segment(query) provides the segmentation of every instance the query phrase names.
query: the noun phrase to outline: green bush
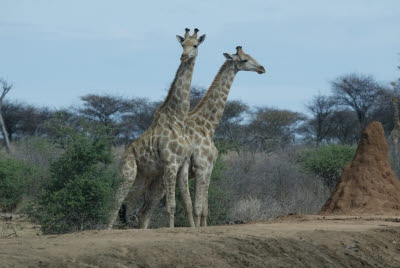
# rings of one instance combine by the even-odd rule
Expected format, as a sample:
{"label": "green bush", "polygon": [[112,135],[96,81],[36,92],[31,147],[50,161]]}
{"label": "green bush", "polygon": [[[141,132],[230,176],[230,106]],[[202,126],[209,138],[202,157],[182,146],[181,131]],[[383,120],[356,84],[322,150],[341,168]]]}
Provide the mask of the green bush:
{"label": "green bush", "polygon": [[112,137],[108,136],[108,130],[101,126],[92,127],[81,121],[79,128],[69,127],[60,117],[52,122],[56,143],[62,151],[61,156],[50,163],[50,178],[45,182],[39,202],[39,220],[45,233],[63,233],[78,230],[98,228],[108,223],[110,213],[115,207],[115,193],[122,180],[119,176],[117,171],[112,165],[112,155],[111,151]]}
{"label": "green bush", "polygon": [[223,224],[227,222],[229,217],[229,204],[228,195],[225,189],[221,189],[220,183],[230,179],[223,174],[227,167],[223,159],[222,160],[222,155],[228,151],[221,149],[220,144],[217,143],[216,145],[219,151],[219,154],[213,169],[212,174],[209,190],[208,200],[209,208],[208,224],[211,225]]}
{"label": "green bush", "polygon": [[0,156],[0,211],[6,212],[10,212],[16,209],[23,199],[23,197],[29,194],[35,186],[33,182],[39,177],[41,177],[40,171],[32,165],[22,160],[16,159],[9,157]]}
{"label": "green bush", "polygon": [[321,177],[331,192],[334,190],[337,183],[340,178],[343,169],[353,158],[357,147],[355,146],[332,144],[328,145],[323,145],[317,148],[311,149],[306,149],[300,152],[298,156],[298,161],[304,171],[312,173]]}
{"label": "green bush", "polygon": [[225,138],[214,139],[214,143],[218,150],[219,154],[225,154],[229,152],[230,151],[238,151],[243,149],[243,146],[238,142],[233,140],[223,139]]}

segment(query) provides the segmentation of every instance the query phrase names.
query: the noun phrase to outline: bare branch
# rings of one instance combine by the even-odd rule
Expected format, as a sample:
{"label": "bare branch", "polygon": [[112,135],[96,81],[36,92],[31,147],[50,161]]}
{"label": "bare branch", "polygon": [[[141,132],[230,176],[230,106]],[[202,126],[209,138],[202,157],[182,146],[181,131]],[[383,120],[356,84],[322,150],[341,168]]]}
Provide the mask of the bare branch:
{"label": "bare branch", "polygon": [[[7,152],[9,153],[11,152],[11,148],[7,130],[6,129],[2,114],[0,109],[0,124],[1,133],[2,133],[6,148]],[[2,106],[4,98],[9,91],[11,90],[13,85],[11,84],[9,85],[7,81],[3,79],[0,79],[0,83],[2,88],[2,93],[0,97],[0,108]]]}
{"label": "bare branch", "polygon": [[8,84],[8,82],[6,80],[2,79],[0,79],[0,83],[2,88],[2,93],[0,97],[0,106],[1,104],[2,103],[4,98],[8,92],[12,89],[13,85],[12,84]]}

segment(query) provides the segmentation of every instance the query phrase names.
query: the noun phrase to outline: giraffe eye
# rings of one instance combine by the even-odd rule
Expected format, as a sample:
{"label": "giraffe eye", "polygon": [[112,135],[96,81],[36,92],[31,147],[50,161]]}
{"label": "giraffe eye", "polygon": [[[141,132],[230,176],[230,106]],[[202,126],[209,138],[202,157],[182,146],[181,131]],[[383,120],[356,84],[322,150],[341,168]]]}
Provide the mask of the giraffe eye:
{"label": "giraffe eye", "polygon": [[241,60],[242,63],[244,63],[248,61],[249,60]]}
{"label": "giraffe eye", "polygon": [[196,48],[199,46],[197,45],[192,46],[195,48]]}

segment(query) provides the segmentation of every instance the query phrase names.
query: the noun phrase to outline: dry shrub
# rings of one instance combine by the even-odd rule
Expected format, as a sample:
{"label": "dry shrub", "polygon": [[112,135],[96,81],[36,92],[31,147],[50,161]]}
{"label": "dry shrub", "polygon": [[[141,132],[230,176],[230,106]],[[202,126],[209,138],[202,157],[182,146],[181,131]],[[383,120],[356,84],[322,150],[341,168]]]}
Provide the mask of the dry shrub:
{"label": "dry shrub", "polygon": [[32,137],[26,139],[20,140],[14,143],[14,148],[13,157],[20,159],[32,164],[38,168],[42,168],[42,169],[46,170],[50,167],[50,162],[58,158],[61,154],[61,150],[54,145],[49,139],[36,137]]}
{"label": "dry shrub", "polygon": [[231,210],[231,214],[230,214],[233,219],[240,219],[247,222],[252,221],[260,220],[262,217],[262,213],[261,208],[262,204],[260,199],[250,196],[248,196],[235,203],[232,209]]}
{"label": "dry shrub", "polygon": [[[296,161],[296,147],[293,147],[288,150],[267,155],[259,153],[255,154],[247,152],[231,153],[224,157],[228,167],[224,174],[230,178],[229,182],[221,186],[230,195],[231,205],[230,212],[231,210],[230,220],[244,220],[250,213],[252,221],[257,220],[266,220],[281,215],[292,213],[315,213],[320,209],[329,196],[329,191],[320,178],[306,173],[302,171]],[[247,207],[248,212],[239,213],[244,210],[244,207]],[[254,215],[254,210],[259,212]]]}

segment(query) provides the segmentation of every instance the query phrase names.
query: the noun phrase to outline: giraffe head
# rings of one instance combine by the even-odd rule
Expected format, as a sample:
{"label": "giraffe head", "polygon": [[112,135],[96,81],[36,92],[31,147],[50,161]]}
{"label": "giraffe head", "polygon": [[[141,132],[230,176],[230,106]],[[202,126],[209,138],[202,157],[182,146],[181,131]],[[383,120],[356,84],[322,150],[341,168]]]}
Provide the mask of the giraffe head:
{"label": "giraffe head", "polygon": [[197,56],[198,52],[198,47],[205,39],[205,34],[197,38],[197,34],[199,30],[197,28],[194,30],[194,34],[191,36],[189,33],[190,30],[187,27],[185,30],[185,35],[186,36],[182,37],[178,35],[176,36],[178,41],[182,46],[183,48],[183,52],[181,56],[181,62],[185,62],[186,61]]}
{"label": "giraffe head", "polygon": [[236,48],[237,52],[236,54],[231,54],[225,53],[223,54],[227,60],[232,61],[239,72],[240,71],[253,71],[258,73],[261,74],[266,72],[265,68],[261,65],[254,59],[248,54],[244,53],[241,46],[237,46]]}

